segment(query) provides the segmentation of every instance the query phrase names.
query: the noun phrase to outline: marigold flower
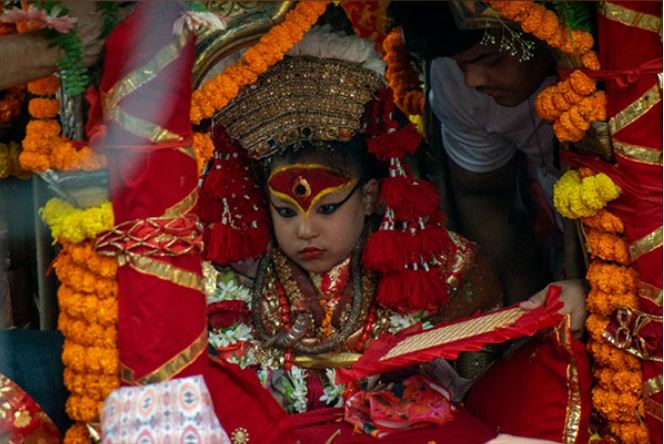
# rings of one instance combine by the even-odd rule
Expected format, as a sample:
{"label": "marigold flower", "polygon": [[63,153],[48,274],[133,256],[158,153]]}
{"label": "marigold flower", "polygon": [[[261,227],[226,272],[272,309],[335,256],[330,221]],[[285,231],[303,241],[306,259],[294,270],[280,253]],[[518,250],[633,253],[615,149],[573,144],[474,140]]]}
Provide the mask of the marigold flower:
{"label": "marigold flower", "polygon": [[541,27],[543,20],[545,11],[545,7],[537,4],[533,4],[529,10],[527,17],[520,22],[523,31],[529,33],[533,33]]}
{"label": "marigold flower", "polygon": [[44,98],[34,98],[29,101],[28,106],[28,110],[31,115],[36,118],[41,119],[48,119],[56,117],[58,115],[60,108],[60,101],[56,99]]}
{"label": "marigold flower", "polygon": [[608,261],[616,262],[622,265],[629,265],[630,259],[628,246],[624,239],[615,235],[609,233],[599,232],[594,229],[587,233],[586,238],[588,249],[592,256]]}
{"label": "marigold flower", "polygon": [[588,51],[581,56],[581,62],[584,67],[592,71],[600,70],[601,66],[598,56],[597,56],[596,52],[592,51]]}
{"label": "marigold flower", "polygon": [[190,120],[197,125],[203,119],[211,117],[215,112],[228,104],[232,99],[236,97],[240,89],[256,81],[257,77],[278,61],[283,59],[285,52],[301,39],[304,33],[313,25],[326,9],[327,2],[303,1],[297,4],[295,8],[287,13],[284,22],[275,26],[266,34],[262,36],[258,43],[244,53],[242,59],[235,65],[228,68],[213,78],[209,80],[198,90],[192,94],[192,102],[190,112]]}
{"label": "marigold flower", "polygon": [[60,80],[56,75],[52,75],[27,83],[27,89],[31,94],[41,96],[46,96],[53,95],[57,92],[60,87]]}
{"label": "marigold flower", "polygon": [[626,293],[635,291],[637,278],[636,273],[630,268],[606,263],[594,262],[588,268],[587,277],[592,287],[607,293]]}
{"label": "marigold flower", "polygon": [[619,218],[608,211],[605,208],[593,216],[582,218],[583,224],[596,229],[614,233],[624,233],[624,228],[622,222]]}

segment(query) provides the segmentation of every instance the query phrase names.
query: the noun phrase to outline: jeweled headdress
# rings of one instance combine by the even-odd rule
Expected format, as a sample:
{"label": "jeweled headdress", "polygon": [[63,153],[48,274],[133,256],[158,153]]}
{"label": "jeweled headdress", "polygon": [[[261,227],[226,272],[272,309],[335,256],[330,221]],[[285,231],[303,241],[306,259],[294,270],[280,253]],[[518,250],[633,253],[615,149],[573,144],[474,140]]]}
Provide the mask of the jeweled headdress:
{"label": "jeweled headdress", "polygon": [[[382,179],[380,199],[386,211],[380,229],[368,238],[363,257],[364,266],[382,273],[376,296],[380,303],[393,308],[432,309],[440,307],[447,299],[446,285],[439,267],[455,248],[442,224],[442,215],[438,208],[439,198],[433,186],[427,182],[415,180],[404,158],[419,146],[421,139],[412,124],[401,128],[392,118],[393,94],[385,85],[383,74],[386,67],[370,41],[320,28],[314,28],[287,54],[286,58],[269,69],[214,118],[213,134],[217,150],[214,161],[204,181],[200,202],[203,220],[211,221],[206,238],[207,257],[215,262],[226,264],[260,256],[266,252],[269,240],[269,228],[261,190],[248,178],[249,158],[260,159],[306,142],[323,145],[331,141],[348,141],[359,135],[365,137],[369,152],[389,165],[389,177]],[[300,183],[284,177],[279,189],[299,202],[308,203],[307,185],[311,186],[312,195],[319,191],[312,180]],[[352,186],[348,178],[325,179],[325,188],[333,185]],[[306,175],[298,173],[293,178]]]}
{"label": "jeweled headdress", "polygon": [[271,68],[252,85],[240,92],[237,98],[215,116],[215,121],[225,128],[230,138],[238,142],[254,158],[264,158],[290,145],[305,141],[348,141],[363,130],[361,119],[365,111],[365,105],[374,98],[375,92],[385,84],[382,76],[385,66],[378,53],[373,50],[371,42],[351,36],[330,32],[328,28],[315,28],[306,34],[302,41],[287,53],[287,57]]}

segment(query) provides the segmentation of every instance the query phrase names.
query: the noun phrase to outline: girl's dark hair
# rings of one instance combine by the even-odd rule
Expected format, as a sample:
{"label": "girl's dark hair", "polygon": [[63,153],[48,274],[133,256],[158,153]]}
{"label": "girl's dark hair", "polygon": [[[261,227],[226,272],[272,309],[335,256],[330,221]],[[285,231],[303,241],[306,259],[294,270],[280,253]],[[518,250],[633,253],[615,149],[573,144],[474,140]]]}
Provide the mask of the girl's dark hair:
{"label": "girl's dark hair", "polygon": [[265,185],[267,179],[274,165],[291,164],[303,160],[321,163],[335,169],[342,173],[359,178],[361,184],[379,176],[380,172],[377,159],[368,152],[364,136],[359,135],[347,142],[337,141],[306,141],[288,147],[278,154],[272,156],[261,163],[262,167],[258,175],[261,185]]}
{"label": "girl's dark hair", "polygon": [[391,19],[393,26],[402,28],[406,47],[413,54],[424,61],[432,60],[439,57],[451,56],[463,52],[481,40],[483,32],[479,30],[458,30],[449,2],[445,1],[392,1],[388,8],[388,14]]}

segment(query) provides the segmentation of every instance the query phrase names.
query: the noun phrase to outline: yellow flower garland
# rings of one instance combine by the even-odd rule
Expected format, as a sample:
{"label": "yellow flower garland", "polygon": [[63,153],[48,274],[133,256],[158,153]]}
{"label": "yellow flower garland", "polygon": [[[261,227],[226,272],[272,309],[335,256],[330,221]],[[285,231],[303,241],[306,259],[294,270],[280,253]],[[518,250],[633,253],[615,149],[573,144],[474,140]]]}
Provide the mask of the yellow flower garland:
{"label": "yellow flower garland", "polygon": [[609,202],[619,197],[621,190],[608,176],[602,173],[587,177],[582,178],[579,172],[575,170],[569,170],[554,184],[554,206],[559,213],[567,218],[574,219],[593,216]]}
{"label": "yellow flower garland", "polygon": [[104,202],[100,206],[84,210],[75,208],[63,200],[58,198],[53,198],[47,202],[45,206],[40,212],[41,216],[50,228],[54,239],[75,243],[81,242],[86,239],[93,239],[98,233],[112,229],[114,225],[113,210],[110,202]]}

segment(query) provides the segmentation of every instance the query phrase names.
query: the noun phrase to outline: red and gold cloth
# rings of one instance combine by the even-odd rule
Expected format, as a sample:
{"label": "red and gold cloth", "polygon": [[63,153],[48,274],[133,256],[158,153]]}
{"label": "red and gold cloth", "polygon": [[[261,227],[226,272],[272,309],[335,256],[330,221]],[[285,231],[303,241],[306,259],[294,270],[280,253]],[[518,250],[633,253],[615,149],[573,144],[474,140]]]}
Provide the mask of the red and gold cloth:
{"label": "red and gold cloth", "polygon": [[349,370],[338,370],[337,382],[349,383],[370,375],[387,372],[430,361],[437,358],[456,359],[461,351],[480,351],[485,345],[503,342],[525,336],[532,335],[538,331],[556,325],[563,317],[558,311],[562,305],[559,299],[561,288],[550,284],[545,304],[533,310],[522,309],[518,305],[476,316],[460,320],[424,331],[415,331],[414,327],[395,335],[386,335],[370,343],[363,355]]}
{"label": "red and gold cloth", "polygon": [[[642,339],[639,330],[630,331],[636,341],[655,345],[658,350],[651,350],[651,356],[661,356],[662,274],[662,89],[661,81],[662,59],[661,27],[662,23],[661,2],[608,1],[601,4],[598,22],[600,59],[603,69],[612,74],[604,78],[608,100],[607,114],[616,163],[612,165],[595,158],[566,152],[561,153],[562,162],[573,167],[583,166],[608,175],[623,189],[620,198],[610,203],[607,209],[620,218],[625,228],[625,238],[629,246],[632,267],[639,273],[639,307],[641,312],[651,315],[648,321],[661,326],[650,329],[658,338],[647,335]],[[645,419],[653,443],[662,443],[662,360],[644,359],[643,364],[643,391],[645,398]],[[614,325],[619,321],[616,313]]]}
{"label": "red and gold cloth", "polygon": [[46,444],[56,444],[61,442],[60,432],[48,416],[32,398],[13,381],[0,373],[0,441],[9,444],[37,443]]}

